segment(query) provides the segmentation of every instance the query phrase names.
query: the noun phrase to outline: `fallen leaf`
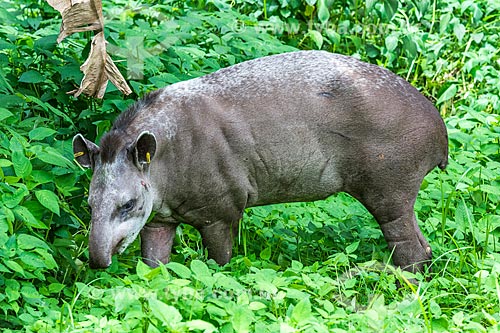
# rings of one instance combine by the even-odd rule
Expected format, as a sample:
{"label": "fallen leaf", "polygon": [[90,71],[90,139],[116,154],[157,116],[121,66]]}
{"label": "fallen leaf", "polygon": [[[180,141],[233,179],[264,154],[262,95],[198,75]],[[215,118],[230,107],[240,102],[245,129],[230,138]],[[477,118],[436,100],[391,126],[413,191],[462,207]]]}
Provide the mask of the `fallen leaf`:
{"label": "fallen leaf", "polygon": [[107,85],[109,79],[119,90],[128,95],[132,92],[125,80],[112,60],[106,52],[106,42],[102,31],[97,34],[94,37],[91,44],[91,49],[88,57],[84,64],[80,68],[84,74],[84,78],[83,78],[79,89],[69,92],[74,94],[77,98],[81,93],[98,98],[103,98]]}
{"label": "fallen leaf", "polygon": [[58,43],[68,36],[76,32],[91,31],[102,31],[104,25],[103,20],[101,0],[47,0],[48,4],[61,13],[62,17],[62,22],[59,35],[57,41]]}

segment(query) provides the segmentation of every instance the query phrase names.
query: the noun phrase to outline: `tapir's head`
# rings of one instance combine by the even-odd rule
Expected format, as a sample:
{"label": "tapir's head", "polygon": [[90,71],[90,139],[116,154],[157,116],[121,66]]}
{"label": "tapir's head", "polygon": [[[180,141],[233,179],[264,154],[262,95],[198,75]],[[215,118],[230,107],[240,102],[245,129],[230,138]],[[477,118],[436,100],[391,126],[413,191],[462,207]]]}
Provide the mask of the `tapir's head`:
{"label": "tapir's head", "polygon": [[149,179],[149,168],[156,151],[156,138],[151,132],[143,132],[131,140],[127,141],[122,133],[112,131],[104,136],[101,141],[101,147],[86,139],[80,134],[76,135],[73,140],[74,157],[80,165],[93,169],[93,177],[90,185],[88,202],[92,210],[92,217],[89,244],[90,266],[94,268],[104,268],[110,266],[113,254],[123,252],[128,245],[135,239],[145,224],[152,211],[153,201]]}

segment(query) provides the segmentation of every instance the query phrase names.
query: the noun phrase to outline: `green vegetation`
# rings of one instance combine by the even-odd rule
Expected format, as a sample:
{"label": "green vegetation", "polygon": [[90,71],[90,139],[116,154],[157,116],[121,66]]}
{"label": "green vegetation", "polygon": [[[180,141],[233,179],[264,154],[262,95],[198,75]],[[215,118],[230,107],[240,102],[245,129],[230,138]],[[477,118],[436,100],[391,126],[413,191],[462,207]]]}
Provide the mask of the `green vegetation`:
{"label": "green vegetation", "polygon": [[[89,51],[90,33],[75,34],[56,46],[60,15],[42,0],[22,3],[6,0],[0,8],[0,322],[1,331],[54,332],[361,332],[500,332],[500,55],[500,3],[496,0],[415,0],[353,1],[313,0],[233,0],[151,1],[103,0],[108,49],[123,74],[128,76],[134,95],[126,98],[110,85],[103,101],[72,97],[65,93],[77,87],[82,77],[79,67]],[[137,241],[104,272],[88,269],[87,237],[90,217],[85,197],[91,173],[80,169],[72,162],[71,137],[79,131],[96,140],[109,128],[114,117],[145,92],[249,59],[296,49],[323,49],[351,55],[388,68],[410,81],[438,106],[449,128],[450,164],[445,172],[433,171],[423,184],[416,208],[421,227],[434,250],[432,272],[414,277],[420,281],[419,287],[405,283],[411,276],[384,264],[391,259],[378,225],[362,205],[343,193],[324,201],[250,208],[242,221],[233,261],[222,268],[205,259],[199,234],[188,225],[178,230],[172,263],[156,269],[147,268],[139,259],[139,246]],[[396,280],[404,287],[397,290]]]}

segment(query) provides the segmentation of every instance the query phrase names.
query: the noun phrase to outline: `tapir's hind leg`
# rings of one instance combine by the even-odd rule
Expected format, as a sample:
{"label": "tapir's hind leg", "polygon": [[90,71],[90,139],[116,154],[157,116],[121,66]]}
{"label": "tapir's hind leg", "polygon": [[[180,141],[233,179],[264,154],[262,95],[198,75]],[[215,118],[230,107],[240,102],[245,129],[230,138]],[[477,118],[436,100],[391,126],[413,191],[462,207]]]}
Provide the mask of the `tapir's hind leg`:
{"label": "tapir's hind leg", "polygon": [[431,248],[418,227],[414,212],[414,205],[420,184],[416,179],[398,182],[380,179],[368,178],[363,188],[356,191],[350,191],[371,213],[375,218],[379,224],[390,249],[393,253],[392,259],[394,264],[406,270],[414,272],[419,271],[423,271],[424,265],[428,264],[432,256]]}
{"label": "tapir's hind leg", "polygon": [[169,261],[175,235],[177,224],[167,223],[150,223],[145,225],[141,231],[141,246],[142,256],[145,263],[152,267],[157,267],[159,263],[166,263]]}

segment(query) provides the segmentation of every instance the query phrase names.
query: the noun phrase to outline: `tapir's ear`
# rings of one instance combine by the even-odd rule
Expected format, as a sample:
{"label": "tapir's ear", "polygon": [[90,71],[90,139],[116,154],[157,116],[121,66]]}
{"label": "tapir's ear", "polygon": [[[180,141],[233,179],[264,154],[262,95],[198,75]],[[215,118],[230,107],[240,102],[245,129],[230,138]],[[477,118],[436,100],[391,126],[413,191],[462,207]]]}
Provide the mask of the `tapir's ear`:
{"label": "tapir's ear", "polygon": [[140,133],[135,143],[134,142],[133,150],[134,162],[139,169],[142,170],[146,168],[151,162],[155,154],[157,142],[155,136],[151,132],[147,131],[142,131],[144,132]]}
{"label": "tapir's ear", "polygon": [[94,156],[99,153],[99,147],[92,142],[84,138],[81,134],[76,134],[73,139],[73,147],[74,157],[77,162],[82,166],[88,168],[94,168]]}

